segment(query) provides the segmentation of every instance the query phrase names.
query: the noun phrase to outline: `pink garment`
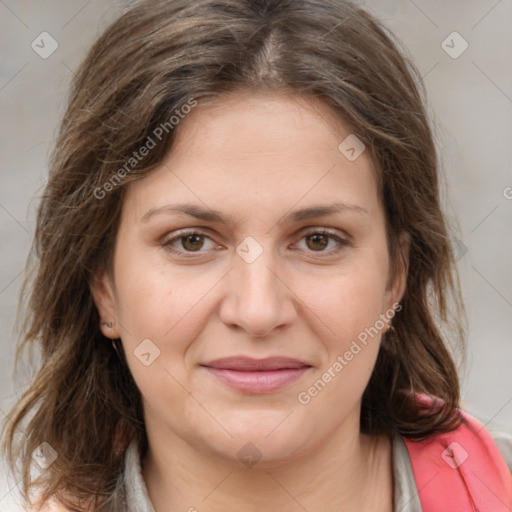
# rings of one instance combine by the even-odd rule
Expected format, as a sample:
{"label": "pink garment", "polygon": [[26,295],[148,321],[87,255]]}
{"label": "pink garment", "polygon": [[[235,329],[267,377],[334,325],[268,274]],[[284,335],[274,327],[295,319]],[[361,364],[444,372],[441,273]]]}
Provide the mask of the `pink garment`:
{"label": "pink garment", "polygon": [[482,423],[463,411],[459,411],[463,419],[462,425],[454,431],[437,435],[420,442],[409,439],[404,439],[409,454],[423,512],[444,512],[448,511],[459,512],[512,512],[512,476],[505,461],[490,434]]}

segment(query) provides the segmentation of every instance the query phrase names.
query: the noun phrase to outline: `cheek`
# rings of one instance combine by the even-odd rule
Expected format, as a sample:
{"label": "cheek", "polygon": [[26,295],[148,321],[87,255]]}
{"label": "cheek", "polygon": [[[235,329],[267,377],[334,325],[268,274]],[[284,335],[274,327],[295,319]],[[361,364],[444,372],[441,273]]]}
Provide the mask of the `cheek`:
{"label": "cheek", "polygon": [[340,266],[337,270],[319,277],[318,275],[306,277],[296,276],[295,287],[303,292],[298,294],[304,298],[304,303],[310,312],[312,318],[316,318],[315,324],[323,326],[321,339],[327,339],[335,346],[345,343],[358,335],[361,331],[372,326],[383,312],[383,306],[385,301],[386,281],[386,266],[372,258],[361,258],[357,261],[345,266]]}
{"label": "cheek", "polygon": [[384,330],[380,316],[383,312],[382,306],[385,287],[383,276],[377,271],[372,272],[368,268],[366,272],[348,273],[326,281],[323,291],[318,290],[310,295],[308,305],[318,316],[311,314],[306,321],[311,326],[316,326],[315,336],[321,343],[321,356],[318,370],[313,378],[302,387],[298,402],[302,404],[312,403],[318,417],[328,418],[333,425],[342,420],[358,403],[367,385],[373,371],[380,346],[381,337]]}
{"label": "cheek", "polygon": [[161,262],[157,265],[149,259],[144,260],[140,255],[120,257],[116,269],[117,308],[118,318],[122,331],[121,336],[129,368],[136,383],[145,400],[146,407],[176,403],[180,403],[184,398],[183,389],[179,383],[186,382],[186,369],[183,365],[187,349],[192,341],[198,337],[203,328],[204,306],[200,300],[211,286],[208,279],[195,280],[185,277],[186,273],[166,273],[166,268]]}
{"label": "cheek", "polygon": [[191,272],[189,268],[181,271],[165,264],[165,260],[159,255],[154,253],[146,257],[143,251],[137,254],[134,250],[132,254],[125,252],[123,257],[119,257],[116,268],[117,308],[118,319],[124,330],[123,343],[133,350],[142,340],[149,338],[163,351],[183,352],[192,337],[192,339],[200,333],[207,313],[205,307],[208,303],[208,293],[219,279],[214,272],[201,271]]}

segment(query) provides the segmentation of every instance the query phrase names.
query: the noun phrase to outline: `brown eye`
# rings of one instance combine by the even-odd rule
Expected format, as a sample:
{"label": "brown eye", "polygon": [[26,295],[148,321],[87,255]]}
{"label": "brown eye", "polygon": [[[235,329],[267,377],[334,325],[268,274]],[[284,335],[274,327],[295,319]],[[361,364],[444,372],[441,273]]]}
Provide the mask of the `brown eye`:
{"label": "brown eye", "polygon": [[163,247],[170,252],[183,255],[197,253],[198,255],[206,253],[208,249],[215,248],[216,245],[210,237],[203,233],[193,230],[183,231],[175,236],[162,242]]}
{"label": "brown eye", "polygon": [[306,237],[307,243],[308,248],[315,251],[323,251],[329,242],[329,236],[321,233],[314,233]]}
{"label": "brown eye", "polygon": [[298,247],[307,252],[315,252],[323,256],[334,255],[351,245],[351,242],[324,228],[316,228],[304,234],[299,243],[299,245],[303,243],[305,247]]}
{"label": "brown eye", "polygon": [[183,248],[188,251],[195,251],[200,250],[204,243],[204,236],[199,234],[191,234],[180,238]]}

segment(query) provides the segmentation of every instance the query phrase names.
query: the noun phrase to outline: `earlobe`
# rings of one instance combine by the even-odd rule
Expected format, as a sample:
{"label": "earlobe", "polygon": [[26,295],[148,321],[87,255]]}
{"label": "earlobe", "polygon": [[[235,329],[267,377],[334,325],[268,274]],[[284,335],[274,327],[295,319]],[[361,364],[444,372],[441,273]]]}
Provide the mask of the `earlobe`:
{"label": "earlobe", "polygon": [[100,329],[104,336],[111,339],[115,339],[120,337],[118,330],[118,322],[116,322],[117,317],[116,302],[113,283],[106,270],[95,276],[90,285],[91,293],[100,317]]}

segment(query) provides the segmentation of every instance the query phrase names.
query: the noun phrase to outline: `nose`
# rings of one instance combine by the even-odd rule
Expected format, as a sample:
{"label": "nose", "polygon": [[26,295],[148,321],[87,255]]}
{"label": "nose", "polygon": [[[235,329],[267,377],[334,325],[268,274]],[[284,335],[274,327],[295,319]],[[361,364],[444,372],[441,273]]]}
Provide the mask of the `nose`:
{"label": "nose", "polygon": [[290,325],[297,317],[296,296],[286,283],[287,272],[283,271],[283,265],[278,265],[270,249],[264,249],[262,253],[256,260],[249,263],[236,253],[234,258],[233,267],[226,277],[226,291],[220,309],[220,317],[223,322],[233,328],[244,329],[251,337],[260,338],[268,337],[275,330]]}

